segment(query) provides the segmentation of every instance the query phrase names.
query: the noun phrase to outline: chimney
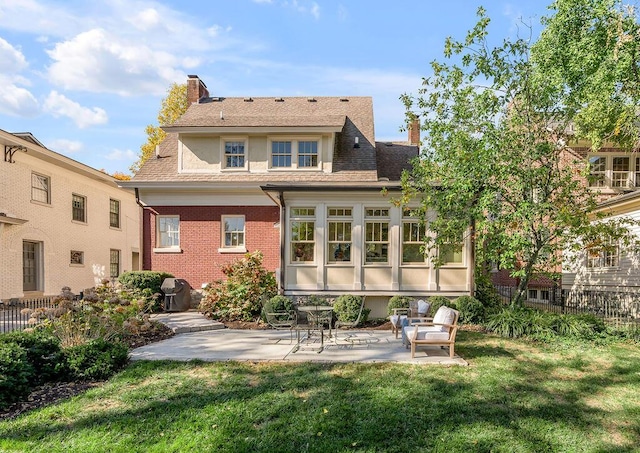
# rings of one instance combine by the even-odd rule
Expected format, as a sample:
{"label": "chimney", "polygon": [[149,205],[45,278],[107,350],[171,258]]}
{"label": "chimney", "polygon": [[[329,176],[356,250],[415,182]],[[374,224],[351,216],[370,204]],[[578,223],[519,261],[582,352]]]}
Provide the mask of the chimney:
{"label": "chimney", "polygon": [[417,115],[413,116],[408,129],[408,140],[411,145],[419,145],[420,141],[420,120]]}
{"label": "chimney", "polygon": [[205,84],[201,81],[197,75],[188,75],[187,86],[187,102],[189,106],[194,103],[198,103],[201,98],[210,96],[208,90]]}

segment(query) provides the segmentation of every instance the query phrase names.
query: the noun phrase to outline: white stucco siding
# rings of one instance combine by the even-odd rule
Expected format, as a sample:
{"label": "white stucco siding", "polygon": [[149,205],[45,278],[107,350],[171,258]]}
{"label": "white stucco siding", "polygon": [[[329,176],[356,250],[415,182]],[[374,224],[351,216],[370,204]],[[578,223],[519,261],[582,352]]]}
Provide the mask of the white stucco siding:
{"label": "white stucco siding", "polygon": [[[0,161],[3,178],[2,197],[0,201],[0,212],[27,221],[21,224],[0,223],[0,248],[2,255],[0,262],[0,299],[25,296],[23,289],[23,241],[29,241],[37,244],[39,264],[37,288],[34,294],[57,295],[63,286],[69,286],[75,292],[94,286],[98,277],[109,277],[110,249],[120,250],[120,272],[132,269],[132,253],[139,253],[139,211],[133,192],[119,188],[111,178],[103,176],[94,170],[48,151],[29,150],[15,154],[13,163]],[[50,204],[32,201],[31,190],[31,180],[33,172],[50,178]],[[72,197],[74,193],[86,198],[86,223],[72,221]],[[120,204],[120,228],[110,228],[110,199],[118,200]],[[83,252],[83,264],[71,264],[71,250]]]}

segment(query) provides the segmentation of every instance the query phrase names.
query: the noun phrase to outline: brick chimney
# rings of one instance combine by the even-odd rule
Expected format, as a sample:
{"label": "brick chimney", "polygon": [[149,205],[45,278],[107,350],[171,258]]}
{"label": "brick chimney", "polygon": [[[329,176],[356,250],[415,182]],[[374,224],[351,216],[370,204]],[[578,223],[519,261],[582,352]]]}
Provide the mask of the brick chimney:
{"label": "brick chimney", "polygon": [[420,120],[418,116],[414,116],[410,123],[408,129],[408,140],[411,145],[419,145],[420,141]]}
{"label": "brick chimney", "polygon": [[208,97],[209,93],[207,88],[203,81],[201,81],[197,75],[188,75],[187,86],[187,101],[188,105],[196,103],[203,97]]}

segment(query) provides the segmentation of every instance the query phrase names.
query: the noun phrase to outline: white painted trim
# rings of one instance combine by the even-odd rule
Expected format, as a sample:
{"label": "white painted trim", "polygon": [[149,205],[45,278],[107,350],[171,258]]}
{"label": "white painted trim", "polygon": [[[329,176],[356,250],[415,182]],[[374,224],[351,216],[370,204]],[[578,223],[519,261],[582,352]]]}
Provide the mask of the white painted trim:
{"label": "white painted trim", "polygon": [[[229,136],[220,136],[219,140],[220,148],[220,166],[221,172],[227,172],[231,171],[236,172],[249,172],[250,170],[249,136],[245,135],[231,135]],[[225,147],[227,142],[244,142],[244,167],[226,167],[226,160]]]}

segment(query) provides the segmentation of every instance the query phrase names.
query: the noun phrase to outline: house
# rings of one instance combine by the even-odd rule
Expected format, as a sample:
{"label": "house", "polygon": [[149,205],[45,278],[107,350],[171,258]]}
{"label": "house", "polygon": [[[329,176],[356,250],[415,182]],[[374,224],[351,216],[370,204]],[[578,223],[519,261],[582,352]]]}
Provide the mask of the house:
{"label": "house", "polygon": [[103,278],[117,277],[123,270],[139,269],[139,210],[132,191],[119,188],[113,177],[48,149],[29,133],[13,134],[0,130],[0,141],[3,146],[2,177],[0,200],[0,300],[59,294],[62,287],[67,286],[75,293],[94,286]]}
{"label": "house", "polygon": [[333,294],[347,293],[365,295],[373,316],[385,316],[388,297],[398,294],[418,295],[443,294],[453,296],[470,293],[473,281],[470,245],[467,241],[448,256],[444,266],[437,268],[419,251],[426,229],[406,211],[390,202],[401,191],[400,175],[418,153],[419,126],[410,127],[408,143],[383,143],[375,141],[372,98],[368,97],[212,97],[198,76],[188,76],[188,110],[173,124],[164,127],[167,137],[131,181],[120,184],[134,189],[143,208],[143,268],[169,272],[188,281],[194,289],[222,277],[221,265],[242,256],[244,252],[261,250],[265,266],[276,273],[280,291],[286,295]]}

